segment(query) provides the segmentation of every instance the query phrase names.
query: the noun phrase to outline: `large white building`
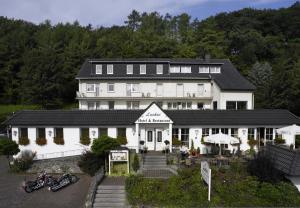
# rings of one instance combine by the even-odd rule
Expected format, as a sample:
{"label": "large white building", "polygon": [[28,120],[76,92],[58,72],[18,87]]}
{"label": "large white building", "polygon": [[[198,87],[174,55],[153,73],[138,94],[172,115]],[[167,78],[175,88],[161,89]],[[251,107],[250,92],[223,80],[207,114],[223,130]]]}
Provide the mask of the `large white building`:
{"label": "large white building", "polygon": [[[255,110],[253,92],[256,88],[250,83],[237,71],[229,60],[174,59],[95,59],[86,60],[76,78],[79,83],[79,89],[77,93],[79,104],[79,110],[29,111],[22,111],[17,113],[5,122],[11,131],[12,139],[18,142],[21,137],[28,137],[30,142],[20,148],[36,151],[38,159],[81,154],[83,150],[91,148],[80,143],[80,138],[85,132],[92,140],[102,135],[107,135],[115,138],[119,136],[126,136],[128,141],[128,147],[137,151],[141,148],[140,141],[145,141],[145,145],[149,150],[160,151],[165,148],[165,140],[169,141],[172,147],[172,138],[178,138],[182,143],[190,148],[193,144],[195,148],[200,148],[201,153],[206,153],[210,146],[202,142],[203,137],[221,132],[240,139],[241,143],[241,150],[249,150],[248,139],[253,138],[259,140],[262,146],[275,139],[276,134],[274,129],[293,124],[300,124],[300,119],[286,110]],[[36,143],[36,138],[45,137],[47,141],[46,145],[41,146]],[[62,137],[65,144],[57,144],[53,141],[55,137]],[[294,140],[287,135],[284,138],[287,144],[292,144]],[[236,145],[228,144],[224,147],[230,150],[237,149]]]}

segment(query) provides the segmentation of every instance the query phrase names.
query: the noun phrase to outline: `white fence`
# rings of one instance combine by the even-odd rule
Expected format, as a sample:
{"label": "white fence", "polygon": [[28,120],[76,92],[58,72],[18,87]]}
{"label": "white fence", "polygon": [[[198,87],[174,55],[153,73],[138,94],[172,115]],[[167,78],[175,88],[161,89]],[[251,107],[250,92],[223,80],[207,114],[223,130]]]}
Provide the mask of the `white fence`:
{"label": "white fence", "polygon": [[34,160],[38,160],[54,158],[64,157],[71,156],[81,155],[85,150],[86,149],[79,149],[75,150],[71,150],[58,152],[47,153],[41,154],[36,154],[36,158],[35,156]]}

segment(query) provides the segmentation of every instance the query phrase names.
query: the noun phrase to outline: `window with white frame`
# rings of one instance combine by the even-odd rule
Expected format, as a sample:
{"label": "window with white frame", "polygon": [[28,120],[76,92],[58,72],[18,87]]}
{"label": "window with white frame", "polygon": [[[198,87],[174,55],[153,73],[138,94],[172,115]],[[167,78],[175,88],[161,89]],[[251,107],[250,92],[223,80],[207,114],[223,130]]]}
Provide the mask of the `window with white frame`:
{"label": "window with white frame", "polygon": [[127,109],[139,109],[139,101],[127,101]]}
{"label": "window with white frame", "polygon": [[102,74],[102,64],[97,64],[96,67],[96,74]]}
{"label": "window with white frame", "polygon": [[108,64],[107,67],[107,74],[113,74],[113,65],[112,64]]}
{"label": "window with white frame", "polygon": [[133,66],[134,65],[131,64],[127,65],[127,74],[133,74]]}
{"label": "window with white frame", "polygon": [[200,66],[199,69],[199,73],[209,73],[209,67],[207,66]]}
{"label": "window with white frame", "polygon": [[132,92],[139,92],[139,83],[130,83],[132,84],[127,84],[126,89],[127,87],[127,91]]}
{"label": "window with white frame", "polygon": [[255,139],[255,128],[248,128],[248,140],[253,139]]}
{"label": "window with white frame", "polygon": [[221,133],[226,134],[228,134],[228,128],[221,128]]}
{"label": "window with white frame", "polygon": [[273,128],[266,128],[266,140],[273,140]]}
{"label": "window with white frame", "polygon": [[95,92],[95,84],[86,84],[86,92]]}
{"label": "window with white frame", "polygon": [[219,132],[219,128],[212,128],[212,134],[218,134]]}
{"label": "window with white frame", "polygon": [[170,73],[180,73],[180,66],[170,66]]}
{"label": "window with white frame", "polygon": [[144,64],[140,65],[140,74],[146,74],[146,66],[147,65]]}
{"label": "window with white frame", "polygon": [[202,131],[202,137],[210,136],[209,135],[209,128],[203,128]]}
{"label": "window with white frame", "polygon": [[163,74],[163,65],[162,64],[158,64],[157,66],[156,64],[156,74]]}
{"label": "window with white frame", "polygon": [[191,73],[191,66],[181,66],[181,73]]}
{"label": "window with white frame", "polygon": [[237,138],[238,138],[238,128],[231,128],[231,136]]}
{"label": "window with white frame", "polygon": [[181,128],[181,143],[186,146],[189,147],[189,128]]}
{"label": "window with white frame", "polygon": [[88,110],[94,110],[95,108],[95,102],[89,102],[87,103],[88,107]]}
{"label": "window with white frame", "polygon": [[221,73],[221,67],[217,66],[212,66],[214,67],[210,67],[210,73]]}
{"label": "window with white frame", "polygon": [[192,107],[192,102],[169,102],[167,103],[168,109],[182,109],[184,110],[193,108]]}
{"label": "window with white frame", "polygon": [[114,92],[115,91],[115,87],[114,89],[115,86],[114,83],[108,83],[108,87],[107,91],[110,92]]}
{"label": "window with white frame", "polygon": [[101,102],[99,101],[97,102],[96,103],[96,108],[97,110],[101,109]]}

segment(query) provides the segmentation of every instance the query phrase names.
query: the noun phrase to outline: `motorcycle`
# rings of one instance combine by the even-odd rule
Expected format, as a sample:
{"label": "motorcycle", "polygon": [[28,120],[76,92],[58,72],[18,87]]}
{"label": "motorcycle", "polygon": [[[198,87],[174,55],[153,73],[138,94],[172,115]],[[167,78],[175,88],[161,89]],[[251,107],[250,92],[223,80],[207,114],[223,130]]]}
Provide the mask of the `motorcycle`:
{"label": "motorcycle", "polygon": [[71,184],[75,183],[80,179],[76,176],[71,174],[64,174],[63,176],[58,179],[54,180],[51,186],[49,186],[49,190],[52,190],[50,191],[55,192]]}
{"label": "motorcycle", "polygon": [[36,190],[43,188],[43,187],[47,186],[51,187],[54,183],[55,182],[55,178],[54,178],[43,171],[34,181],[30,181],[24,182],[23,189],[26,191],[24,192],[30,193]]}

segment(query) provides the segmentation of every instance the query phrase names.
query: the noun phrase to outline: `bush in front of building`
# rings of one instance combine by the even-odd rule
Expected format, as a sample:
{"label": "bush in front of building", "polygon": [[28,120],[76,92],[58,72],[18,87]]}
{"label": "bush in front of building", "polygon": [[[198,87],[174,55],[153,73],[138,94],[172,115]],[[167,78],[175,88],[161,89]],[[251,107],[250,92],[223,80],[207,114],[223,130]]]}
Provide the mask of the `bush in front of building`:
{"label": "bush in front of building", "polygon": [[181,145],[181,141],[176,137],[173,137],[172,140],[172,146],[177,146],[177,147]]}
{"label": "bush in front of building", "polygon": [[110,150],[115,149],[113,148],[118,148],[120,145],[117,140],[113,138],[106,135],[104,135],[99,138],[96,139],[95,138],[91,147],[92,152],[99,156],[106,156]]}
{"label": "bush in front of building", "polygon": [[80,160],[78,161],[78,165],[82,172],[89,174],[90,176],[94,176],[95,174],[100,168],[104,163],[103,157],[102,159],[101,157],[89,151],[86,152],[80,156]]}
{"label": "bush in front of building", "polygon": [[0,155],[5,155],[8,161],[9,166],[10,166],[9,157],[16,154],[20,152],[20,150],[18,144],[16,142],[9,139],[1,139],[0,142]]}
{"label": "bush in front of building", "polygon": [[140,167],[140,164],[138,155],[135,153],[134,156],[132,166],[132,168],[136,173],[137,171]]}
{"label": "bush in front of building", "polygon": [[36,138],[36,144],[40,145],[41,146],[48,144],[47,143],[47,141],[45,137],[38,137],[40,138]]}
{"label": "bush in front of building", "polygon": [[281,135],[280,135],[276,136],[276,138],[274,140],[275,144],[285,144],[285,140],[283,139]]}
{"label": "bush in front of building", "polygon": [[25,146],[29,144],[30,142],[28,137],[24,137],[22,135],[19,139],[19,143],[18,141],[19,145],[21,145]]}
{"label": "bush in front of building", "polygon": [[10,169],[13,172],[23,172],[29,169],[33,163],[33,160],[36,155],[36,153],[31,151],[32,150],[22,150],[18,158],[14,159]]}
{"label": "bush in front of building", "polygon": [[54,143],[58,145],[64,145],[64,138],[62,137],[56,137],[58,136],[54,137]]}
{"label": "bush in front of building", "polygon": [[117,138],[117,142],[121,145],[125,145],[129,142],[127,142],[127,138],[124,136],[118,136]]}
{"label": "bush in front of building", "polygon": [[90,136],[81,136],[80,139],[80,143],[84,145],[89,145],[91,141],[92,140],[88,137]]}

